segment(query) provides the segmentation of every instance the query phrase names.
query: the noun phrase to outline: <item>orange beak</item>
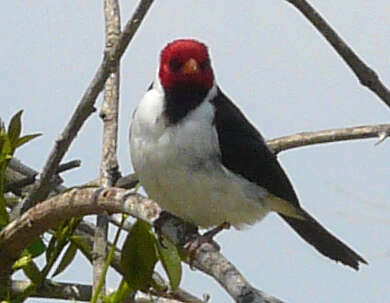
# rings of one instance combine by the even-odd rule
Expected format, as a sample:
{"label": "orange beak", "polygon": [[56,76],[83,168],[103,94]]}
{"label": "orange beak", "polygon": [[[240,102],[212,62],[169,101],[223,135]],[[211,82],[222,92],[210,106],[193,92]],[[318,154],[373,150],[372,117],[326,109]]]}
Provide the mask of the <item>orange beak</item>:
{"label": "orange beak", "polygon": [[182,69],[182,73],[185,75],[188,75],[195,74],[199,72],[199,65],[197,61],[195,59],[191,58],[183,65]]}

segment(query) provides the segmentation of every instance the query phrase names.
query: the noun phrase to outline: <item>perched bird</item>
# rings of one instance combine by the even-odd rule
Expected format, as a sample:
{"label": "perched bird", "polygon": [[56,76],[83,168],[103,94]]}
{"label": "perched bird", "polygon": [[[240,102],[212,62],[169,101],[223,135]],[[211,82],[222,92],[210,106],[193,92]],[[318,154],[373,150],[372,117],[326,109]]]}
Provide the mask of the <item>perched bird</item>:
{"label": "perched bird", "polygon": [[358,270],[359,262],[366,263],[364,259],[331,234],[300,206],[297,196],[285,172],[261,135],[240,110],[221,90],[217,85],[206,45],[194,39],[179,39],[170,43],[162,50],[156,76],[134,113],[130,130],[130,148],[132,163],[140,182],[150,197],[159,203],[163,209],[203,228],[218,226],[226,221],[238,229],[255,223],[272,211],[276,212],[305,240],[326,256]]}

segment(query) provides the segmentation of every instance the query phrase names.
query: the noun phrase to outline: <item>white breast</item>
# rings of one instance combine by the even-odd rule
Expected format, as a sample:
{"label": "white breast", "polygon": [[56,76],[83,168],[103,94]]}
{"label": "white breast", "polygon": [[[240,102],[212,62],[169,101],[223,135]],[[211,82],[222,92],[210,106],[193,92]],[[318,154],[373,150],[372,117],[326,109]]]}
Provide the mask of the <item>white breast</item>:
{"label": "white breast", "polygon": [[268,195],[265,190],[226,169],[219,161],[220,153],[217,134],[213,125],[214,107],[207,101],[216,95],[216,89],[211,90],[206,99],[199,107],[192,111],[177,125],[167,126],[163,114],[164,96],[161,90],[155,88],[147,92],[135,112],[130,132],[130,149],[133,166],[143,187],[151,198],[155,200],[166,210],[180,217],[203,227],[214,226],[224,222],[229,222],[237,228],[250,224],[264,217],[269,211],[265,201]]}

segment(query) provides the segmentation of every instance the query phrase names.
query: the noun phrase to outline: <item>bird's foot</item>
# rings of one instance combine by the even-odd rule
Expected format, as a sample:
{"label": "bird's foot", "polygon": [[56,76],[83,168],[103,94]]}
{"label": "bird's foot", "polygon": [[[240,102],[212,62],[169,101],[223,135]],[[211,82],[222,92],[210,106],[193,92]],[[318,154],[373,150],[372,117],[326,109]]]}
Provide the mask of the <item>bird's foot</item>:
{"label": "bird's foot", "polygon": [[205,243],[209,243],[214,246],[216,250],[220,251],[220,247],[213,239],[213,237],[223,230],[225,229],[229,229],[231,225],[227,222],[223,222],[223,223],[219,225],[208,231],[202,235],[199,235],[195,238],[187,243],[184,247],[187,251],[188,252],[189,264],[191,268],[193,267],[193,263],[195,258],[195,254],[201,245]]}
{"label": "bird's foot", "polygon": [[175,231],[174,235],[172,235],[174,238],[173,242],[180,245],[184,245],[192,239],[196,238],[198,234],[198,227],[192,223],[186,222],[174,215],[166,211],[161,211],[159,218],[155,220],[153,224],[155,231],[162,246],[164,246],[164,240],[163,242],[164,235],[163,228],[167,232],[173,228]]}
{"label": "bird's foot", "polygon": [[168,220],[173,216],[169,213],[165,211],[163,211],[159,214],[161,215],[153,222],[153,226],[155,230],[156,234],[161,245],[165,248],[165,246],[163,243],[163,238],[162,227],[165,223]]}

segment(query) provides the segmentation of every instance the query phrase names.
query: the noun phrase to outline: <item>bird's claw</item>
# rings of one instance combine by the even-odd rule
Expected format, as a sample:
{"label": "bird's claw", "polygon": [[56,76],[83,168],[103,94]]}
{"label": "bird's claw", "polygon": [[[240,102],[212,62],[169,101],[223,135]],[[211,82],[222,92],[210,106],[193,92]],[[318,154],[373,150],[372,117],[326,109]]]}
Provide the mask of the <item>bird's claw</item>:
{"label": "bird's claw", "polygon": [[193,264],[197,250],[205,243],[209,243],[210,244],[218,251],[220,250],[220,246],[214,241],[213,237],[220,232],[225,229],[229,229],[230,227],[230,223],[226,222],[223,223],[201,235],[196,236],[193,240],[189,241],[184,247],[187,251],[188,253],[189,264],[191,269],[193,268]]}

